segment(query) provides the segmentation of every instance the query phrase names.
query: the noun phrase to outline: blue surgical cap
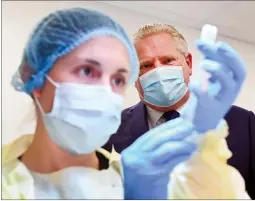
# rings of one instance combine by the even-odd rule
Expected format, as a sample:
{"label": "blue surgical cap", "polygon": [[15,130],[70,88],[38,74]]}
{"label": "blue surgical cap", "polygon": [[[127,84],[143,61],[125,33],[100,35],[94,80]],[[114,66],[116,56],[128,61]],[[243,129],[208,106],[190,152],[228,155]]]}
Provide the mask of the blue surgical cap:
{"label": "blue surgical cap", "polygon": [[132,42],[122,27],[111,18],[97,11],[80,8],[74,8],[70,9],[66,9],[56,11],[50,14],[41,21],[33,32],[24,50],[23,58],[19,68],[13,77],[12,84],[16,90],[25,92],[30,95],[33,90],[42,87],[46,77],[45,75],[49,72],[59,58],[71,52],[75,48],[92,38],[98,36],[104,36],[106,35],[113,36],[120,40],[126,47],[130,56],[131,70],[131,74],[130,83],[133,83],[138,78],[139,70],[139,64],[136,52]]}

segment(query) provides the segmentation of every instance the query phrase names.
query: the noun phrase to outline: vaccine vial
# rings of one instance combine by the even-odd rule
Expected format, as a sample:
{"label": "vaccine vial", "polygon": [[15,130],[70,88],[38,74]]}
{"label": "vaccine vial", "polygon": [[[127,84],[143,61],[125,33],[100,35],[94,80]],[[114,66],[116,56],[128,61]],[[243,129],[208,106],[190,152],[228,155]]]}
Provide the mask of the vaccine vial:
{"label": "vaccine vial", "polygon": [[[200,40],[205,43],[211,45],[213,45],[216,41],[218,31],[217,27],[209,24],[205,24],[202,28],[201,34],[200,36]],[[208,91],[208,79],[210,78],[210,74],[200,68],[198,69],[198,73],[199,77],[198,78],[201,84],[202,84],[201,88],[204,92]],[[212,95],[216,93],[220,90],[220,86],[219,83],[216,83],[212,85],[214,86],[210,86],[210,92]]]}
{"label": "vaccine vial", "polygon": [[213,44],[216,42],[217,33],[218,31],[217,27],[209,24],[205,24],[202,29],[200,37],[200,40],[204,42],[204,43]]}

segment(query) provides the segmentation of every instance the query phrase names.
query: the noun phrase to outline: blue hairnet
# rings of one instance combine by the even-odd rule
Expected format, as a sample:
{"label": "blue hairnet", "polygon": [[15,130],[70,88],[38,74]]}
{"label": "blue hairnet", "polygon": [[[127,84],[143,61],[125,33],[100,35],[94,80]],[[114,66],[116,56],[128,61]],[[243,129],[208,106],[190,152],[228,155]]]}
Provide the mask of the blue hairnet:
{"label": "blue hairnet", "polygon": [[121,41],[126,47],[130,56],[131,70],[131,76],[130,83],[133,83],[138,78],[139,70],[139,65],[136,52],[132,42],[122,27],[109,17],[97,11],[80,8],[74,8],[70,9],[66,9],[56,11],[50,14],[41,21],[33,32],[25,48],[22,61],[18,70],[13,77],[12,84],[15,89],[19,91],[23,91],[29,94],[35,89],[40,88],[44,83],[46,74],[51,70],[58,58],[62,57],[70,52],[81,44],[96,36],[110,35],[115,37]]}

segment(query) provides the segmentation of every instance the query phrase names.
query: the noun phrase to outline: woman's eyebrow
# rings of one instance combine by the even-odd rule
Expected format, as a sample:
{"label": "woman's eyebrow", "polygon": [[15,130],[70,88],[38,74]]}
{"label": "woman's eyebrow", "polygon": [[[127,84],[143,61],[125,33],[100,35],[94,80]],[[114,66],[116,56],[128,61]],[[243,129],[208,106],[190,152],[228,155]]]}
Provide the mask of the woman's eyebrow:
{"label": "woman's eyebrow", "polygon": [[128,73],[130,71],[124,68],[121,68],[116,71],[119,73]]}
{"label": "woman's eyebrow", "polygon": [[93,59],[85,59],[85,61],[89,63],[98,67],[102,67],[101,63]]}
{"label": "woman's eyebrow", "polygon": [[[101,63],[96,60],[92,59],[85,59],[85,61],[89,63],[98,67],[102,67]],[[127,73],[130,71],[128,70],[127,69],[122,67],[121,65],[120,68],[115,72],[122,73]]]}

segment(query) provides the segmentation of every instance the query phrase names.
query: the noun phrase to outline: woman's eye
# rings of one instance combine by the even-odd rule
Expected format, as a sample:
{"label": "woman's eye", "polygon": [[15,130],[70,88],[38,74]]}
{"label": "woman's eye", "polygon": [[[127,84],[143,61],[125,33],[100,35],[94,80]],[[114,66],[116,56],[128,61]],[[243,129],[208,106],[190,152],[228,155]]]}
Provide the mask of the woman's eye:
{"label": "woman's eye", "polygon": [[122,77],[115,77],[117,78],[113,78],[112,82],[114,82],[112,84],[116,86],[121,86],[125,85],[125,79]]}
{"label": "woman's eye", "polygon": [[93,68],[91,67],[82,67],[84,68],[80,68],[78,74],[79,72],[79,76],[89,76],[87,77],[92,76],[93,76]]}

